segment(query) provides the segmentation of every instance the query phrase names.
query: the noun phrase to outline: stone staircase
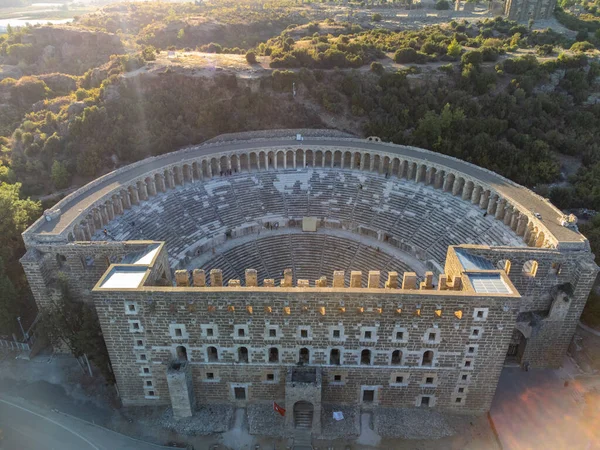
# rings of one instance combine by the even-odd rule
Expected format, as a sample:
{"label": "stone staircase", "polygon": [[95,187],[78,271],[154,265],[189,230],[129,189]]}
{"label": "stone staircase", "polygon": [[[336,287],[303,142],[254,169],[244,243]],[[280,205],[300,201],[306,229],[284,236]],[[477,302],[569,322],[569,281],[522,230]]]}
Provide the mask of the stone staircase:
{"label": "stone staircase", "polygon": [[312,441],[310,429],[306,430],[307,429],[302,429],[296,428],[293,439],[293,443],[292,450],[311,450],[313,449],[312,445]]}

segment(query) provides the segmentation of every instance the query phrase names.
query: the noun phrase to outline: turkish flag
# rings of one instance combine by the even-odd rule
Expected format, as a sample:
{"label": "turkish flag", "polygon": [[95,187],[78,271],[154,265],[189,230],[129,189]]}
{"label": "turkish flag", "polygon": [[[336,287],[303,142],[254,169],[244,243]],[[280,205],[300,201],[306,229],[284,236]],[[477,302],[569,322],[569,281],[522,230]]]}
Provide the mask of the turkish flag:
{"label": "turkish flag", "polygon": [[275,402],[273,402],[273,407],[274,411],[278,412],[281,416],[285,416],[285,414],[286,410],[280,406]]}

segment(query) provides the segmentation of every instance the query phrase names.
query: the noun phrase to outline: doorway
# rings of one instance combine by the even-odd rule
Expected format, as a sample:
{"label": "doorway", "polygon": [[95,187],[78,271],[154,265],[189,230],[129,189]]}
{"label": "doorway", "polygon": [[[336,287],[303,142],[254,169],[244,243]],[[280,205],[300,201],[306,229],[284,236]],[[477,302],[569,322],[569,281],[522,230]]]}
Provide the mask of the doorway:
{"label": "doorway", "polygon": [[294,404],[294,422],[295,428],[300,429],[305,429],[310,430],[312,428],[314,409],[313,405],[310,402],[300,401]]}

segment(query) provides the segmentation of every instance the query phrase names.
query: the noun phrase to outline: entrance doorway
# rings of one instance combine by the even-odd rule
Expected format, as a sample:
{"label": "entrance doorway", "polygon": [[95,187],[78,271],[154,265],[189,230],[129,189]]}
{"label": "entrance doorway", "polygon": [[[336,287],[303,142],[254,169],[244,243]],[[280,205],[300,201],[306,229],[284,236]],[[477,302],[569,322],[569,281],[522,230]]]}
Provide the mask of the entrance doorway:
{"label": "entrance doorway", "polygon": [[300,401],[294,404],[294,422],[295,428],[300,429],[312,429],[313,418],[314,408],[312,404],[304,401]]}
{"label": "entrance doorway", "polygon": [[521,331],[517,329],[514,329],[513,332],[506,356],[505,364],[520,364],[525,350],[527,340]]}

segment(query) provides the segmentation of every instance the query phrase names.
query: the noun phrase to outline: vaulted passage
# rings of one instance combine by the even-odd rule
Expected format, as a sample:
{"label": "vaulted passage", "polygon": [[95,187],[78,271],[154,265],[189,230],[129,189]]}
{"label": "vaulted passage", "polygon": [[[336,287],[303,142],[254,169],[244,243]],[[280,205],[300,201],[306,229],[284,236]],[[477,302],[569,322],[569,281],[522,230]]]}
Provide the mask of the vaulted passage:
{"label": "vaulted passage", "polygon": [[314,408],[312,404],[304,401],[300,401],[294,404],[294,422],[295,428],[302,429],[311,429],[313,420]]}

